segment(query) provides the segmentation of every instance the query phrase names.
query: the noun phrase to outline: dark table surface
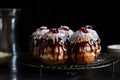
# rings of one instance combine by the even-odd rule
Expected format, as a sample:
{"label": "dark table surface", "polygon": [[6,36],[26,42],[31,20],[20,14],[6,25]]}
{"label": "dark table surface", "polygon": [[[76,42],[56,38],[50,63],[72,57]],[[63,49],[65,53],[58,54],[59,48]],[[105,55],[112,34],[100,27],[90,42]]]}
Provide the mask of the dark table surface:
{"label": "dark table surface", "polygon": [[37,68],[29,66],[23,65],[21,64],[17,61],[18,57],[17,53],[13,53],[13,55],[9,63],[4,65],[0,65],[0,80],[120,80],[120,63],[119,61],[116,63],[112,65],[106,67],[94,69],[85,69],[72,71],[60,70],[55,70],[45,69]]}

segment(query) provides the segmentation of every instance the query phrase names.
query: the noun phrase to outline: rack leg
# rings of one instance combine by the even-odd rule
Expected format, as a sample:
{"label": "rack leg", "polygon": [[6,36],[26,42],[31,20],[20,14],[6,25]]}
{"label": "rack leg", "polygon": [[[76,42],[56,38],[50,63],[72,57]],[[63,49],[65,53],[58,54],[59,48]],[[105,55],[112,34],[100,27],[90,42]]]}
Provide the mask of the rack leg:
{"label": "rack leg", "polygon": [[43,80],[43,74],[42,73],[43,69],[41,68],[43,68],[41,64],[40,69],[40,80]]}
{"label": "rack leg", "polygon": [[115,80],[114,71],[115,73],[115,62],[113,62],[112,65],[112,80]]}

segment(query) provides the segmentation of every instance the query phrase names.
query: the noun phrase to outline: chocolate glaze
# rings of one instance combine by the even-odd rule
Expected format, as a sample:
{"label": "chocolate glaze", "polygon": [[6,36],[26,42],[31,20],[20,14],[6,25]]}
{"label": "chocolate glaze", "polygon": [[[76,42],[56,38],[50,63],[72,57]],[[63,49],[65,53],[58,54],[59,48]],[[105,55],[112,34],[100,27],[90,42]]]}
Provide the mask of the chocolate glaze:
{"label": "chocolate glaze", "polygon": [[[60,47],[62,49],[63,53],[63,59],[61,60],[65,60],[66,51],[67,50],[63,49],[67,47],[63,47],[67,45],[63,44],[67,42],[61,43],[60,44],[61,39],[59,37],[57,41],[57,39],[51,39],[45,40],[45,44],[44,49],[48,47],[52,48],[51,49],[51,53],[47,53],[50,54],[52,54],[53,59],[53,63],[55,61],[59,61],[59,55],[61,54],[60,51]],[[55,48],[58,48],[58,50],[57,54],[55,53]],[[58,59],[55,59],[55,55],[57,55],[57,58]],[[44,52],[41,54],[44,55]]]}
{"label": "chocolate glaze", "polygon": [[[78,43],[71,44],[71,54],[75,54],[74,58],[75,56],[75,60],[76,64],[78,60],[78,56],[77,58],[78,54],[86,53],[84,52],[90,52],[88,53],[94,52],[96,54],[94,55],[98,54],[97,51],[99,48],[100,50],[100,44],[98,39],[95,43],[93,40],[89,40],[91,41],[86,41]],[[98,45],[98,48],[96,50],[96,45]],[[87,47],[91,49],[89,50],[85,49],[88,48]],[[84,61],[84,56],[82,60]],[[94,57],[96,58],[96,56]],[[96,44],[97,43],[99,44]]]}

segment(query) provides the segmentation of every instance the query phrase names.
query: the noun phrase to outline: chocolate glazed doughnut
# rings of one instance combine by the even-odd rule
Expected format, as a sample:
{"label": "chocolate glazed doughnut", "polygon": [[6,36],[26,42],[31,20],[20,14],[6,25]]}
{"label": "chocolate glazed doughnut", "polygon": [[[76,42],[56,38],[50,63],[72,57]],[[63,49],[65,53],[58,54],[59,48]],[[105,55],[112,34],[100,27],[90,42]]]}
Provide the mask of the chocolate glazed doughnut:
{"label": "chocolate glazed doughnut", "polygon": [[78,30],[73,34],[69,40],[71,45],[71,58],[73,63],[78,64],[86,64],[91,63],[95,61],[99,55],[101,50],[100,39],[96,31],[94,30],[93,30],[92,26],[88,25],[84,26],[86,27],[81,27],[80,30]]}
{"label": "chocolate glazed doughnut", "polygon": [[36,29],[36,31],[32,33],[32,40],[31,38],[32,42],[30,48],[31,51],[33,55],[35,60],[41,61],[46,64],[64,64],[68,59],[68,52],[66,51],[68,51],[67,47],[68,49],[67,42],[68,44],[68,40],[74,32],[67,26],[61,26],[58,28],[53,28],[49,29],[45,26],[41,26],[40,28]]}
{"label": "chocolate glazed doughnut", "polygon": [[46,64],[62,64],[66,63],[66,62],[68,59],[67,44],[67,40],[70,35],[69,36],[69,31],[70,29],[69,28],[65,26],[61,26],[59,29],[53,28],[49,30],[49,32],[44,35],[44,39],[45,41],[44,45],[45,45],[43,49],[43,51],[41,57],[42,62]]}

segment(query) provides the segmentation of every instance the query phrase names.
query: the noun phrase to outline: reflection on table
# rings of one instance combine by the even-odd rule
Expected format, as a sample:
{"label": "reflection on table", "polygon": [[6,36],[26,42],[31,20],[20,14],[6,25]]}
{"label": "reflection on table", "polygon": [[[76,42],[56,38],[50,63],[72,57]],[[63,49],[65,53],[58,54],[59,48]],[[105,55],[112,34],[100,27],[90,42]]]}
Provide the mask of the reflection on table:
{"label": "reflection on table", "polygon": [[[118,80],[120,79],[119,74],[120,76],[120,62],[117,62],[116,64],[106,67],[94,69],[85,69],[74,71],[59,70],[47,69],[42,69],[42,76],[41,73],[41,68],[39,68],[31,67],[19,64],[20,63],[15,60],[19,57],[19,53],[18,53],[15,51],[14,50],[13,57],[12,56],[11,60],[8,64],[4,65],[0,65],[0,80],[57,80],[55,79],[60,80]],[[114,71],[113,73],[113,69],[114,67]]]}

